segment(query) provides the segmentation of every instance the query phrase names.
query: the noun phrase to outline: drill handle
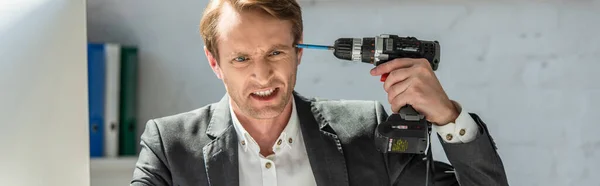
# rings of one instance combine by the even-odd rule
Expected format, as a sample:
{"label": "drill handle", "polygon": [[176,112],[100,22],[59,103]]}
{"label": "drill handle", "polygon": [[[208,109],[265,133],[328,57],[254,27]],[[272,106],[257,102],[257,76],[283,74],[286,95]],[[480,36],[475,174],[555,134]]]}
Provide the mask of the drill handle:
{"label": "drill handle", "polygon": [[[406,105],[402,107],[401,108],[398,113],[401,117],[403,119],[409,121],[418,121],[424,118],[424,115],[423,115],[419,113],[410,105]],[[383,82],[386,80],[389,74],[390,73],[387,73],[382,75],[380,81]]]}
{"label": "drill handle", "polygon": [[400,109],[398,113],[403,120],[412,121],[418,121],[422,119],[424,119],[424,115],[423,115],[418,112],[410,105],[405,105]]}

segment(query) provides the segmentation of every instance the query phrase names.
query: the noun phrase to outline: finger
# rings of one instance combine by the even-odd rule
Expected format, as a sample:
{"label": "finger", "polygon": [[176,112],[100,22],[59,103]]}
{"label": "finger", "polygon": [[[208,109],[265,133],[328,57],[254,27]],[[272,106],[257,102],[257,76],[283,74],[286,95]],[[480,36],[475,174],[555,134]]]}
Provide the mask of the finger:
{"label": "finger", "polygon": [[399,58],[382,64],[377,66],[370,71],[371,75],[375,76],[379,76],[392,71],[396,69],[409,67],[415,64],[417,62],[413,59],[407,58]]}
{"label": "finger", "polygon": [[426,76],[433,75],[434,75],[433,71],[431,67],[431,66],[427,60],[419,60],[416,64],[411,67],[415,69],[416,74],[423,75],[428,75]]}
{"label": "finger", "polygon": [[394,95],[396,96],[391,100],[390,105],[391,103],[391,109],[393,113],[398,113],[400,109],[401,108],[406,105],[411,103],[409,101],[411,98],[411,96],[409,91],[405,91],[402,93]]}
{"label": "finger", "polygon": [[397,69],[393,71],[389,74],[384,82],[384,90],[389,93],[389,91],[388,90],[397,83],[401,81],[403,81],[411,77],[412,72],[411,71],[412,68],[400,68],[402,69]]}
{"label": "finger", "polygon": [[398,82],[392,86],[386,91],[388,96],[388,102],[393,103],[393,101],[396,97],[396,96],[405,92],[412,84],[412,79],[414,78],[410,78],[403,81]]}

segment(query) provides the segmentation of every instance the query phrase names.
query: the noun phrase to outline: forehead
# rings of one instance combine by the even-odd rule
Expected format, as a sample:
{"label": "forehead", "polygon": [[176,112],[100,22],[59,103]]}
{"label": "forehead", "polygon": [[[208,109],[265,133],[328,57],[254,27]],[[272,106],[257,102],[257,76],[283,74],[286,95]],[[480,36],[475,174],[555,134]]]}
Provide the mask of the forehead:
{"label": "forehead", "polygon": [[218,40],[219,46],[218,45],[219,50],[229,50],[259,49],[265,47],[269,47],[273,45],[293,45],[292,25],[290,21],[277,19],[262,11],[258,10],[252,10],[239,12],[226,3],[221,9],[221,15],[217,25]]}

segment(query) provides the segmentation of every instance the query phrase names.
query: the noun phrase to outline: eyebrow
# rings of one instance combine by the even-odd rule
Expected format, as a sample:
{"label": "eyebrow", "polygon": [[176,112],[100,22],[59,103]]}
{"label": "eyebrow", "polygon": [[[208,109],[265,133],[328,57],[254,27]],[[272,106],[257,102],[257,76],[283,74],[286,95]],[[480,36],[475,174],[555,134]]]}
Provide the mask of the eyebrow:
{"label": "eyebrow", "polygon": [[275,44],[277,45],[273,45],[270,49],[270,51],[277,49],[289,49],[293,48],[289,45],[281,44]]}
{"label": "eyebrow", "polygon": [[[266,51],[270,51],[269,52],[277,49],[284,50],[291,50],[293,47],[289,45],[283,44],[277,44],[272,46]],[[245,52],[233,52],[229,54],[228,57],[243,56],[249,56],[249,54]]]}
{"label": "eyebrow", "polygon": [[249,56],[247,53],[243,52],[232,52],[226,57],[231,58],[235,58],[239,56]]}

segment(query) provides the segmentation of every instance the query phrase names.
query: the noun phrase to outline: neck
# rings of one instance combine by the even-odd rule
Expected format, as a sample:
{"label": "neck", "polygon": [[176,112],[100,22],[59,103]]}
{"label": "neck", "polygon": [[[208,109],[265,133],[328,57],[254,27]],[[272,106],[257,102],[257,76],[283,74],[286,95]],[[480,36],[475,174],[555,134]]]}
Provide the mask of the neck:
{"label": "neck", "polygon": [[240,123],[244,128],[257,143],[260,148],[260,153],[265,157],[271,154],[273,154],[272,147],[279,136],[286,126],[291,116],[292,108],[292,99],[291,97],[288,103],[281,114],[273,118],[265,119],[258,119],[246,116],[241,113],[234,105],[233,110]]}

